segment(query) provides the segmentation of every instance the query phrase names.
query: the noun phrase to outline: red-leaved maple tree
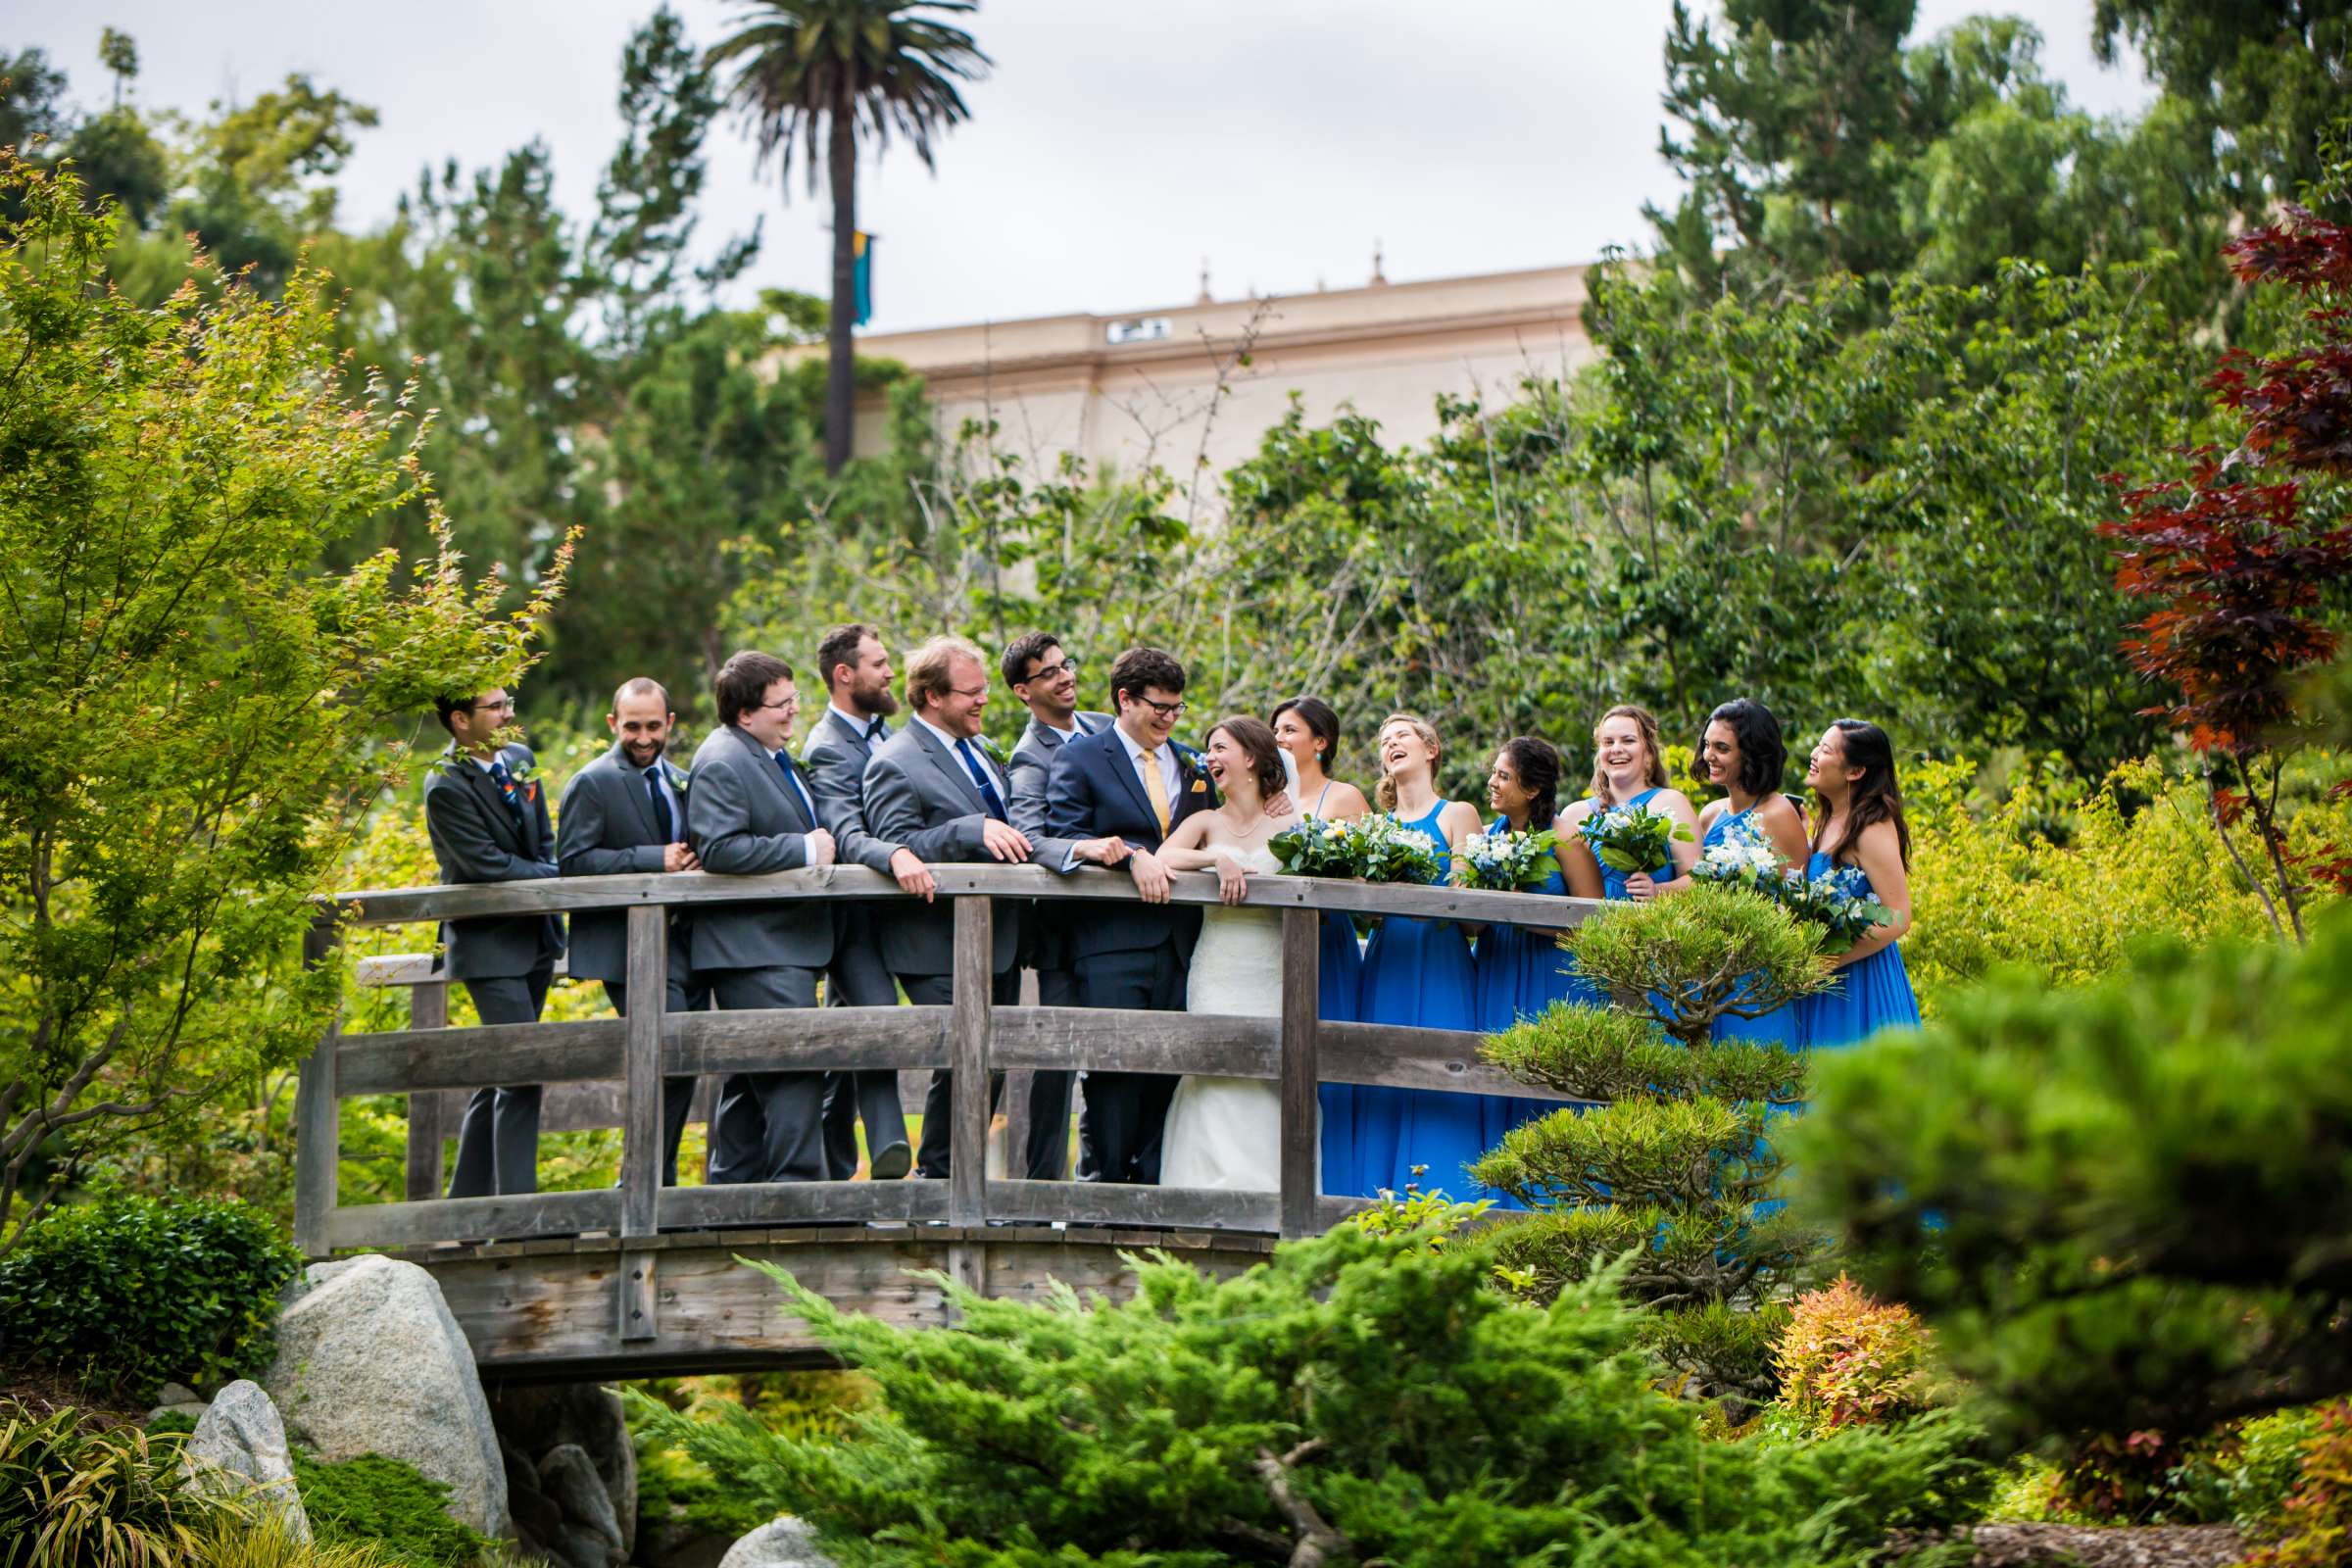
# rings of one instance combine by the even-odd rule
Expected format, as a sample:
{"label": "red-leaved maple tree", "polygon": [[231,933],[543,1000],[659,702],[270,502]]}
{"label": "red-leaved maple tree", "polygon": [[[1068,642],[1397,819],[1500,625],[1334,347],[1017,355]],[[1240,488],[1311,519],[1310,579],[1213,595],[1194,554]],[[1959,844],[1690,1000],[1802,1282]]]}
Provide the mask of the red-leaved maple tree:
{"label": "red-leaved maple tree", "polygon": [[[2298,866],[2276,811],[2283,760],[2305,732],[2295,700],[2298,673],[2335,657],[2341,639],[2318,617],[2331,587],[2352,578],[2352,525],[2343,516],[2341,480],[2352,478],[2352,229],[2289,205],[2283,222],[2249,232],[2225,248],[2234,273],[2249,286],[2289,286],[2303,295],[2317,342],[2269,359],[2231,350],[2209,381],[2220,405],[2242,418],[2243,430],[2233,448],[2193,448],[2186,478],[2133,488],[2114,474],[2126,515],[2100,528],[2113,542],[2119,589],[2154,606],[2123,649],[2135,668],[2176,696],[2150,710],[2180,728],[2203,762],[2217,832],[2280,931],[2302,937],[2298,877],[2324,868]],[[2231,832],[2249,818],[2271,875],[2256,874]]]}

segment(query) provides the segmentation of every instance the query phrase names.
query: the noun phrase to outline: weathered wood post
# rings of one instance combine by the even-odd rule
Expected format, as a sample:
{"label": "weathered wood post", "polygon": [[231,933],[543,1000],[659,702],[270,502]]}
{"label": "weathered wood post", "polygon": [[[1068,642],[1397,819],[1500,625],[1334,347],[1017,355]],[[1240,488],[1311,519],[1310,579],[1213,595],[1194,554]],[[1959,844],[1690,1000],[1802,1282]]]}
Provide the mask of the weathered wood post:
{"label": "weathered wood post", "polygon": [[657,1235],[663,1137],[662,1049],[667,995],[667,911],[662,905],[637,905],[627,910],[627,996],[631,1004],[625,1031],[620,1235],[623,1239],[617,1315],[620,1339],[625,1343],[656,1338],[655,1276],[657,1253],[650,1248],[628,1248],[627,1241]]}
{"label": "weathered wood post", "polygon": [[[299,1065],[295,1114],[296,1165],[295,1245],[306,1258],[327,1255],[327,1229],[336,1200],[339,1154],[339,1102],[336,1084],[336,1057],[342,1031],[342,1009],[340,1001],[319,1042]],[[328,962],[340,939],[340,929],[333,909],[320,909],[303,940],[303,961],[306,968]]]}
{"label": "weathered wood post", "polygon": [[993,976],[992,972],[993,911],[989,898],[967,894],[955,899],[953,992],[949,1043],[950,1067],[954,1073],[950,1150],[949,1224],[975,1227],[986,1221],[986,1145],[990,1117],[989,1050],[992,1027]]}
{"label": "weathered wood post", "polygon": [[1318,1029],[1320,910],[1297,907],[1284,912],[1279,1079],[1280,1120],[1280,1233],[1285,1239],[1314,1235],[1318,1230]]}
{"label": "weathered wood post", "polygon": [[[405,1197],[411,1201],[437,1200],[442,1193],[445,1092],[421,1089],[407,1095],[407,1121]],[[448,1027],[448,980],[429,980],[409,987],[410,1028],[419,1030]]]}

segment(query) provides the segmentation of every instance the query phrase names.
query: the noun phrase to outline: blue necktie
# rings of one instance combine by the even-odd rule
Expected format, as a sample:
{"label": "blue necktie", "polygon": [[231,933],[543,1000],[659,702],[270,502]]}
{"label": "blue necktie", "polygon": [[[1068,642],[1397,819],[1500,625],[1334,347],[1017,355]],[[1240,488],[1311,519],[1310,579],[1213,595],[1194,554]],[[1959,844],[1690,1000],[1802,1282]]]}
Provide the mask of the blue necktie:
{"label": "blue necktie", "polygon": [[662,785],[660,767],[658,763],[646,770],[644,776],[657,822],[664,825],[668,842],[678,842],[682,839],[673,809]]}
{"label": "blue necktie", "polygon": [[775,760],[791,786],[812,827],[821,826],[821,821],[807,791],[801,782],[788,751],[779,750],[775,754]]}
{"label": "blue necktie", "polygon": [[519,827],[525,824],[527,818],[521,795],[503,760],[493,760],[490,768],[490,775]]}
{"label": "blue necktie", "polygon": [[956,741],[956,747],[982,796],[989,815],[1000,821],[1007,820],[1005,807],[1000,794],[978,760],[968,738]]}

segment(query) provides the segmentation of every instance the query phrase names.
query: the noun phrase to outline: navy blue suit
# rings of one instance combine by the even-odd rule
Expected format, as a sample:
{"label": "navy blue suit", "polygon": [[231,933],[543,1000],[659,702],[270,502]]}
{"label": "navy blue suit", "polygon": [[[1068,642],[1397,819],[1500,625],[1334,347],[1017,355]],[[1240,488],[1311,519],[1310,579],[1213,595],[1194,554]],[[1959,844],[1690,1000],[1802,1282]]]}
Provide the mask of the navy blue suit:
{"label": "navy blue suit", "polygon": [[[1176,1011],[1185,1008],[1187,970],[1201,919],[1197,906],[1105,903],[1090,905],[1069,934],[1080,1006]],[[1048,769],[1044,828],[1047,838],[1068,841],[1115,835],[1139,850],[1157,851],[1164,838],[1142,778],[1115,727],[1065,742],[1054,755]],[[1158,1178],[1162,1125],[1177,1080],[1175,1075],[1091,1071],[1085,1077],[1088,1113],[1082,1126],[1082,1177],[1116,1183],[1156,1185]],[[1179,781],[1169,804],[1169,828],[1219,802],[1196,753],[1172,742]]]}

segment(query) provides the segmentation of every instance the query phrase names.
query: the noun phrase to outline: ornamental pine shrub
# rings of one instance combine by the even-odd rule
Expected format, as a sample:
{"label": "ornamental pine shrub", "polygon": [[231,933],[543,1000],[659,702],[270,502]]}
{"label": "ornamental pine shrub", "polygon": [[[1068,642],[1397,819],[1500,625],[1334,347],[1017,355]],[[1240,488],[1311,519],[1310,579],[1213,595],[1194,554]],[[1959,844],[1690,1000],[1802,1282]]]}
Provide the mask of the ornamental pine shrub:
{"label": "ornamental pine shrub", "polygon": [[300,1267],[300,1256],[271,1220],[233,1200],[165,1200],[110,1191],[87,1202],[61,1207],[39,1220],[0,1261],[0,1351],[142,1400],[168,1380],[205,1391],[265,1368],[273,1354],[278,1290]]}
{"label": "ornamental pine shrub", "polygon": [[1855,1276],[1877,1295],[1912,1305],[1935,1330],[1945,1361],[1984,1394],[1987,1420],[2020,1441],[2100,1434],[2203,1434],[2229,1419],[2352,1393],[2352,1276],[2341,1260],[2352,1223],[2352,910],[2337,906],[2316,922],[2308,948],[2227,941],[2198,956],[2172,942],[2143,949],[2117,981],[2055,993],[2037,973],[2010,972],[1957,999],[1929,1027],[1816,1059],[1813,1109],[1777,1136],[1795,1169],[1800,1208],[1838,1234]]}
{"label": "ornamental pine shrub", "polygon": [[1851,1425],[1877,1425],[1918,1413],[1927,1407],[1930,1336],[1916,1315],[1900,1304],[1875,1301],[1842,1272],[1832,1285],[1797,1297],[1773,1355],[1782,1382],[1779,1402],[1817,1434]]}
{"label": "ornamental pine shrub", "polygon": [[1220,1281],[1162,1253],[1133,1259],[1139,1289],[1127,1301],[987,1299],[934,1275],[960,1319],[957,1329],[909,1329],[839,1309],[772,1265],[761,1265],[824,1348],[873,1380],[878,1396],[846,1437],[814,1440],[692,1418],[629,1390],[633,1419],[733,1482],[748,1499],[809,1519],[842,1568],[922,1564],[1200,1567],[1236,1561],[1388,1561],[1403,1567],[1552,1560],[1640,1568],[1838,1568],[1864,1563],[1891,1529],[1957,1523],[1981,1506],[1989,1474],[1965,1452],[1973,1430],[1947,1417],[1790,1446],[1703,1438],[1700,1406],[1662,1394],[1613,1272],[1602,1270],[1537,1305],[1493,1289],[1493,1241],[1461,1232],[1459,1206],[1425,1229],[1379,1236],[1357,1225],[1281,1247],[1267,1263]]}
{"label": "ornamental pine shrub", "polygon": [[1630,1297],[1653,1306],[1643,1336],[1690,1393],[1762,1403],[1774,1394],[1773,1344],[1787,1318],[1775,1301],[1818,1241],[1776,1200],[1782,1161],[1765,1130],[1773,1111],[1803,1100],[1807,1062],[1777,1046],[1712,1038],[1717,1020],[1734,1010],[1761,1012],[1823,987],[1814,933],[1774,903],[1742,889],[1703,884],[1670,898],[1608,908],[1566,938],[1581,971],[1616,999],[1605,1008],[1561,1004],[1487,1041],[1486,1056],[1519,1079],[1602,1103],[1589,1110],[1565,1109],[1513,1130],[1473,1167],[1478,1182],[1515,1197],[1535,1214],[1501,1229],[1497,1256],[1514,1285],[1541,1300],[1631,1254],[1621,1280]]}

